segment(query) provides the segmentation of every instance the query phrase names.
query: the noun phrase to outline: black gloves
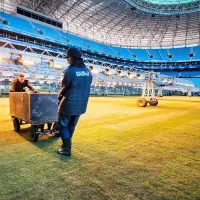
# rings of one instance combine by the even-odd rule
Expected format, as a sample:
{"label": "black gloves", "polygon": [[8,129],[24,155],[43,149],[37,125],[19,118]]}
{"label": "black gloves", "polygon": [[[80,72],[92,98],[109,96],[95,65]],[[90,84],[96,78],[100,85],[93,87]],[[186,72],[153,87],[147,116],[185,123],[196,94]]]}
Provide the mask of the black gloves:
{"label": "black gloves", "polygon": [[61,101],[63,97],[60,93],[58,96],[58,100]]}

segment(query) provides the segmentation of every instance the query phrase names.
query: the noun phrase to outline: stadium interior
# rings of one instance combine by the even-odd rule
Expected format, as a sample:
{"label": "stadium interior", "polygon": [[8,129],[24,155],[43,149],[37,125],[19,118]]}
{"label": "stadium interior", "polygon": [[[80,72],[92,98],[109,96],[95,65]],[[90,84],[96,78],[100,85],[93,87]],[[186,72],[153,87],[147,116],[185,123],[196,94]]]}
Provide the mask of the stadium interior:
{"label": "stadium interior", "polygon": [[[0,0],[0,150],[0,199],[5,200],[141,200],[200,200],[200,128],[199,124],[200,108],[200,1],[196,0]],[[73,139],[73,151],[71,159],[56,154],[56,149],[61,141],[49,132],[45,134],[39,134],[38,142],[31,139],[34,125],[18,120],[24,128],[16,132],[13,117],[10,112],[9,91],[12,80],[22,72],[39,94],[29,95],[55,95],[57,112],[57,94],[60,88],[64,70],[68,67],[66,55],[67,51],[71,47],[76,47],[81,50],[84,62],[93,75],[87,112],[81,118]],[[45,127],[49,125],[46,121]],[[145,103],[141,102],[146,98]]]}
{"label": "stadium interior", "polygon": [[[158,92],[161,88],[165,94],[171,94],[171,92],[176,90],[177,83],[181,82],[187,82],[183,89],[182,94],[184,95],[191,89],[189,85],[195,88],[193,92],[196,96],[199,92],[200,65],[199,26],[199,13],[191,10],[184,14],[165,13],[165,15],[148,13],[142,11],[137,8],[132,1],[108,1],[107,3],[102,1],[70,1],[63,3],[59,2],[22,1],[21,4],[16,1],[9,2],[5,0],[1,2],[0,23],[0,34],[1,56],[0,65],[1,95],[7,94],[9,89],[9,82],[20,72],[24,72],[27,77],[37,89],[44,91],[58,91],[63,68],[64,70],[67,66],[65,57],[68,47],[75,46],[81,49],[88,67],[93,70],[95,78],[92,87],[91,94],[117,94],[130,95],[141,94],[145,77],[142,78],[142,74],[152,71],[159,73],[161,78],[155,81],[162,85],[161,82],[166,82],[166,76],[169,76],[170,81],[174,83],[171,88],[163,86],[156,88]],[[162,7],[162,1],[157,1],[149,2],[142,2]],[[180,4],[180,9],[185,9],[185,5],[195,3],[186,1]],[[63,13],[64,6],[74,6],[74,8]],[[118,8],[113,10],[113,15],[109,17],[109,12],[111,8]],[[141,75],[139,80],[133,74]],[[134,21],[131,20],[134,15]]]}

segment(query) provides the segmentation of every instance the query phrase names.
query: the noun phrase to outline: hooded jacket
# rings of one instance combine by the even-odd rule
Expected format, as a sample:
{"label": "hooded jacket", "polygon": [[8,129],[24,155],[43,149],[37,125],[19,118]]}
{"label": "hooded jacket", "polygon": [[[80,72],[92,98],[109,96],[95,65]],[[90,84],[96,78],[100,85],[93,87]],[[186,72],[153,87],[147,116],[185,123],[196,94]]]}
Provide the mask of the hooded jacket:
{"label": "hooded jacket", "polygon": [[90,92],[90,88],[92,81],[92,75],[88,68],[82,63],[84,62],[73,62],[76,63],[70,66],[64,71],[64,75],[61,86],[61,90],[60,90],[59,94],[62,98],[59,104],[58,111],[58,113],[62,113],[68,115],[80,115],[86,112],[88,100]]}

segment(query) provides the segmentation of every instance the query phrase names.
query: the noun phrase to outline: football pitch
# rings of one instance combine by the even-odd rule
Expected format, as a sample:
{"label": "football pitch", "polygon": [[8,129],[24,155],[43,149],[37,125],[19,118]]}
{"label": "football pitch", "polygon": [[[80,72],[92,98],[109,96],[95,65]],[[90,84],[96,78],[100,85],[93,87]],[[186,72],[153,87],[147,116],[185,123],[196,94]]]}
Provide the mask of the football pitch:
{"label": "football pitch", "polygon": [[109,200],[200,200],[200,97],[165,97],[159,98],[158,106],[137,107],[136,103],[139,97],[90,97],[87,113],[81,116],[73,138],[72,157],[68,158],[56,153],[57,149],[61,144],[61,139],[49,135],[39,136],[38,142],[34,143],[29,140],[30,125],[22,125],[20,133],[16,133],[13,129],[13,125],[9,113],[9,98],[0,98],[0,200],[7,200]]}

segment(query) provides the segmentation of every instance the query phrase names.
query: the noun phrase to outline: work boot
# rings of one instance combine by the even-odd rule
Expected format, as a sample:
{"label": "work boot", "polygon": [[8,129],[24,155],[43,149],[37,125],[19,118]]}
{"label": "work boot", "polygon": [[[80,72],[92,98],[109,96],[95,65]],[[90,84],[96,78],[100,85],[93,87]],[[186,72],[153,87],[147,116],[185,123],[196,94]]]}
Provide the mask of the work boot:
{"label": "work boot", "polygon": [[58,149],[57,153],[67,156],[71,156],[71,139],[66,139],[62,141],[64,142],[63,143],[62,148]]}
{"label": "work boot", "polygon": [[[64,143],[66,142],[62,142],[61,148],[63,148],[64,150],[65,146]],[[72,139],[70,137],[69,141],[70,139],[70,151],[71,149],[71,141]],[[63,141],[63,140],[62,139],[62,141]]]}

